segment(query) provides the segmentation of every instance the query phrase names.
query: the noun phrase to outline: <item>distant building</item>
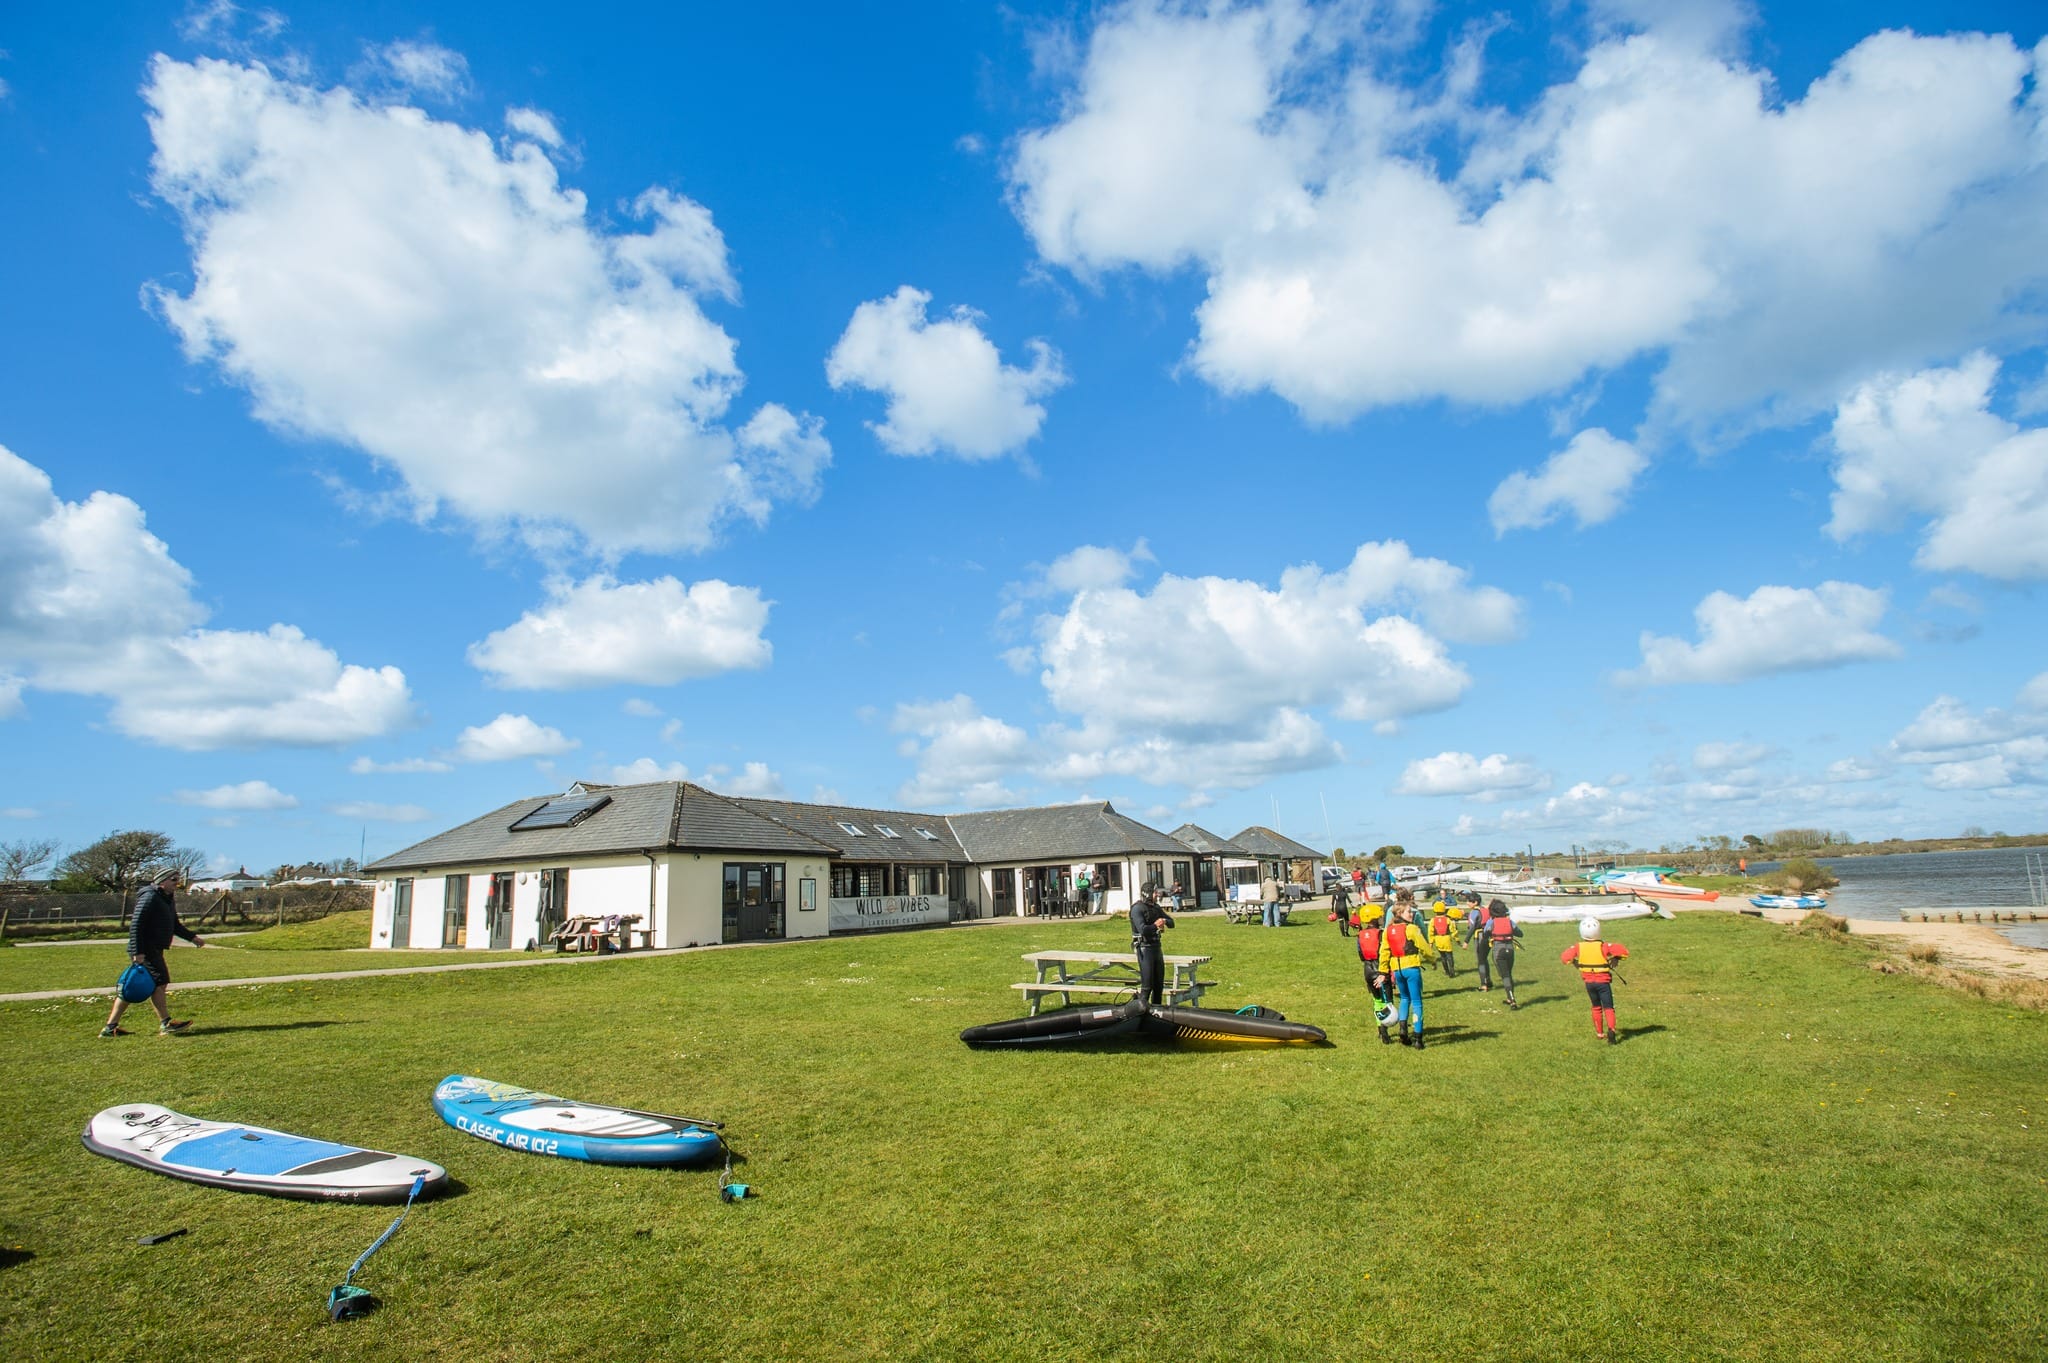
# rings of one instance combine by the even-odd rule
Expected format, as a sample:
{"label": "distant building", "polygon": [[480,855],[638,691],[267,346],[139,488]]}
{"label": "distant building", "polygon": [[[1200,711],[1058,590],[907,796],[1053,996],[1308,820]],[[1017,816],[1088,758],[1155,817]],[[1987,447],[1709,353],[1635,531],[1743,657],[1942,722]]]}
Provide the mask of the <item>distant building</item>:
{"label": "distant building", "polygon": [[253,876],[244,868],[239,868],[234,874],[193,880],[189,887],[192,892],[205,894],[218,893],[236,893],[265,887],[267,883],[262,877]]}
{"label": "distant building", "polygon": [[1319,862],[1329,859],[1326,854],[1262,826],[1250,826],[1229,839],[1242,851],[1239,857],[1225,860],[1226,873],[1242,874],[1249,870],[1249,879],[1261,880],[1269,875],[1283,884],[1291,882],[1290,865],[1294,861]]}
{"label": "distant building", "polygon": [[1188,844],[1119,813],[1105,801],[950,815],[726,796],[685,781],[616,786],[579,782],[562,795],[527,797],[369,864],[364,872],[377,878],[372,946],[511,948],[548,940],[572,915],[633,915],[656,947],[767,940],[1081,908],[1078,878],[1086,871],[1102,912],[1122,913],[1145,882],[1196,884],[1199,856]]}

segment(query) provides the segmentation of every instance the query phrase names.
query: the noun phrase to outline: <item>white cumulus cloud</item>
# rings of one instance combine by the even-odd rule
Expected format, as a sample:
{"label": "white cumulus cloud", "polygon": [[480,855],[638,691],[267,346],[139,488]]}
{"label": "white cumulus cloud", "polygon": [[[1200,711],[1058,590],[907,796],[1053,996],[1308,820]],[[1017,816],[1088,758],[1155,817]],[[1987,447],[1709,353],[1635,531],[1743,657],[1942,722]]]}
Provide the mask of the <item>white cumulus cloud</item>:
{"label": "white cumulus cloud", "polygon": [[1769,745],[1750,741],[1711,741],[1696,745],[1693,756],[1694,765],[1703,772],[1724,772],[1750,767],[1776,754],[1777,750]]}
{"label": "white cumulus cloud", "polygon": [[1026,343],[1034,358],[1028,370],[1005,364],[978,324],[978,314],[962,306],[940,321],[926,319],[931,295],[906,285],[889,297],[860,304],[826,362],[827,377],[834,390],[855,387],[885,394],[889,404],[884,422],[869,425],[885,448],[901,455],[948,454],[968,459],[990,459],[1017,451],[1038,434],[1047,414],[1039,400],[1067,383],[1058,354],[1042,340]]}
{"label": "white cumulus cloud", "polygon": [[[490,535],[512,529],[542,548],[577,540],[604,554],[702,548],[734,517],[763,522],[773,501],[811,498],[828,454],[817,421],[768,404],[736,432],[725,422],[743,382],[732,340],[699,303],[737,295],[724,241],[705,206],[659,188],[645,191],[630,209],[645,230],[616,232],[590,217],[583,194],[560,184],[536,122],[518,118],[503,150],[485,133],[341,87],[320,90],[253,64],[156,57],[144,89],[155,148],[150,185],[182,221],[192,254],[190,291],[156,290],[153,299],[194,360],[207,360],[247,392],[265,424],[356,448],[396,475],[417,516],[444,508]],[[424,78],[448,61],[417,53],[407,69]]]}
{"label": "white cumulus cloud", "polygon": [[1569,509],[1581,528],[1610,520],[1620,511],[1635,480],[1649,462],[1632,444],[1615,438],[1603,429],[1595,428],[1577,433],[1564,450],[1552,455],[1536,473],[1515,472],[1498,485],[1488,501],[1489,514],[1497,536],[1511,529],[1542,527]]}
{"label": "white cumulus cloud", "polygon": [[78,504],[59,500],[45,471],[0,447],[0,674],[18,706],[21,687],[107,697],[114,728],[133,737],[189,751],[245,746],[320,746],[382,736],[411,722],[413,704],[401,670],[352,665],[292,625],[274,624],[264,631],[201,629],[207,613],[192,596],[193,578],[147,528],[142,508],[126,497],[100,490]]}
{"label": "white cumulus cloud", "polygon": [[1727,19],[1626,32],[1650,7],[1618,5],[1571,75],[1515,108],[1488,103],[1482,42],[1462,43],[1442,88],[1422,97],[1396,83],[1418,56],[1378,6],[1312,6],[1299,0],[1202,6],[1135,0],[1105,8],[1069,67],[1058,120],[1019,137],[1009,169],[1013,207],[1044,260],[1087,277],[1122,268],[1199,271],[1204,287],[1189,364],[1222,392],[1274,391],[1314,420],[1341,420],[1370,407],[1440,397],[1482,403],[1520,402],[1646,355],[1661,357],[1657,400],[1682,418],[1701,419],[1762,403],[1812,411],[1899,354],[1935,359],[1996,335],[2048,275],[2038,227],[2048,195],[2048,167],[2039,155],[2040,59],[2005,36],[1882,32],[1862,40],[1803,90],[1780,90],[1771,74],[1706,41]]}
{"label": "white cumulus cloud", "polygon": [[452,764],[440,759],[419,757],[398,759],[386,762],[379,762],[366,756],[360,756],[351,761],[349,769],[352,773],[360,775],[445,773],[453,770]]}
{"label": "white cumulus cloud", "polygon": [[578,741],[566,738],[559,730],[539,724],[524,714],[502,713],[487,724],[466,728],[459,734],[454,752],[461,761],[486,762],[561,755],[581,745]]}
{"label": "white cumulus cloud", "polygon": [[710,579],[686,586],[669,575],[647,582],[619,583],[606,576],[594,576],[579,583],[557,582],[550,585],[548,603],[468,648],[468,660],[497,686],[556,690],[624,683],[670,685],[727,671],[760,668],[769,663],[773,649],[763,635],[770,607],[757,590]]}
{"label": "white cumulus cloud", "polygon": [[252,780],[203,790],[179,790],[171,797],[179,804],[215,810],[257,811],[281,810],[297,808],[300,802],[296,797],[281,791],[263,780]]}
{"label": "white cumulus cloud", "polygon": [[1550,784],[1551,776],[1531,763],[1510,758],[1500,752],[1481,758],[1467,752],[1447,751],[1430,758],[1417,759],[1408,763],[1394,788],[1395,794],[1430,796],[1475,796],[1483,799],[1545,788]]}
{"label": "white cumulus cloud", "polygon": [[1900,645],[1876,631],[1889,601],[1885,591],[1832,580],[1813,588],[1762,586],[1745,599],[1718,590],[1706,597],[1694,611],[1700,634],[1697,643],[1644,631],[1641,636],[1642,666],[1620,679],[1650,684],[1738,682],[1769,674],[1832,667],[1852,662],[1899,657]]}
{"label": "white cumulus cloud", "polygon": [[407,803],[396,804],[362,801],[336,803],[329,807],[329,812],[340,817],[375,822],[412,823],[424,822],[433,817],[432,811],[420,805]]}
{"label": "white cumulus cloud", "polygon": [[1829,534],[1838,540],[1893,527],[1914,516],[1928,521],[1915,563],[1932,570],[1973,572],[2009,581],[2048,577],[2048,428],[2024,429],[1990,411],[1990,393],[1999,365],[1990,355],[1979,351],[1957,367],[1878,377],[1862,385],[1838,407],[1831,435],[1837,455]]}
{"label": "white cumulus cloud", "polygon": [[1022,793],[1010,784],[1036,763],[1038,750],[1024,730],[980,713],[972,698],[962,693],[945,700],[898,704],[890,720],[889,729],[904,736],[898,750],[916,763],[915,776],[899,790],[897,798],[911,808],[992,808],[1021,802]]}

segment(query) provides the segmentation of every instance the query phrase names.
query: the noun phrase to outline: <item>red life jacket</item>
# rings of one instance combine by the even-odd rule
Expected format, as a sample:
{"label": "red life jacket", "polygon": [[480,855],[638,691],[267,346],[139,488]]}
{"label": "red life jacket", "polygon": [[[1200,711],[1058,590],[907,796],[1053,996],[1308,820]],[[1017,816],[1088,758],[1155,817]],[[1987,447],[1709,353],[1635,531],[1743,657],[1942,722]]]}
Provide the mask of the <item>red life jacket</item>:
{"label": "red life jacket", "polygon": [[1358,948],[1361,959],[1369,963],[1376,963],[1379,955],[1381,929],[1377,926],[1363,927],[1358,934]]}
{"label": "red life jacket", "polygon": [[1511,945],[1515,928],[1513,921],[1508,915],[1491,917],[1488,922],[1488,932],[1493,945]]}
{"label": "red life jacket", "polygon": [[1421,960],[1420,950],[1410,940],[1411,924],[1397,922],[1387,929],[1387,953],[1390,968],[1396,970],[1420,966]]}
{"label": "red life jacket", "polygon": [[1440,937],[1452,935],[1451,921],[1447,913],[1439,913],[1434,915],[1431,922],[1430,931],[1433,936]]}

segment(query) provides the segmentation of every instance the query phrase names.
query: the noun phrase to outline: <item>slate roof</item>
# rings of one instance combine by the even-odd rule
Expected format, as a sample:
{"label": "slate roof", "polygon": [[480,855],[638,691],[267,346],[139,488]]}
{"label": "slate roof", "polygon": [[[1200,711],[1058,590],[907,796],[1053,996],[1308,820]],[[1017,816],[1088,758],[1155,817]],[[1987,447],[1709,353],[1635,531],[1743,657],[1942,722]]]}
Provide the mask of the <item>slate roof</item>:
{"label": "slate roof", "polygon": [[1139,853],[1185,856],[1190,849],[1170,836],[1118,813],[1106,800],[1087,803],[952,815],[947,819],[969,861],[984,865],[1018,861],[1080,861]]}
{"label": "slate roof", "polygon": [[1285,859],[1328,860],[1328,855],[1262,826],[1251,826],[1234,836],[1231,841],[1254,857],[1265,859]]}
{"label": "slate roof", "polygon": [[1251,852],[1196,825],[1187,823],[1172,831],[1170,836],[1203,856],[1230,856],[1253,857]]}
{"label": "slate roof", "polygon": [[668,850],[760,850],[831,856],[837,847],[742,807],[738,802],[684,781],[621,786],[580,785],[582,792],[609,795],[612,801],[573,827],[510,831],[510,825],[559,796],[549,795],[523,798],[431,838],[372,862],[363,869],[373,873],[438,866],[519,862],[562,857]]}
{"label": "slate roof", "polygon": [[[574,792],[610,795],[610,802],[571,827],[511,831],[510,826],[559,795],[528,796],[366,865],[371,874],[460,865],[506,865],[580,856],[677,850],[785,852],[854,861],[978,863],[1080,861],[1144,853],[1185,858],[1191,846],[1115,811],[1107,801],[946,816],[934,814],[724,796],[684,781],[617,786],[579,783]],[[842,819],[868,831],[866,837],[853,837],[837,826]],[[888,839],[876,827],[885,822],[902,836]],[[929,829],[937,838],[920,838],[917,828]]]}
{"label": "slate roof", "polygon": [[[734,805],[767,817],[835,848],[843,860],[908,863],[962,863],[969,860],[944,815],[737,797],[729,797]],[[843,821],[863,829],[866,836],[854,837],[838,826]],[[880,824],[894,829],[899,836],[891,839],[879,831]],[[915,831],[921,827],[936,835],[936,840],[923,838]]]}

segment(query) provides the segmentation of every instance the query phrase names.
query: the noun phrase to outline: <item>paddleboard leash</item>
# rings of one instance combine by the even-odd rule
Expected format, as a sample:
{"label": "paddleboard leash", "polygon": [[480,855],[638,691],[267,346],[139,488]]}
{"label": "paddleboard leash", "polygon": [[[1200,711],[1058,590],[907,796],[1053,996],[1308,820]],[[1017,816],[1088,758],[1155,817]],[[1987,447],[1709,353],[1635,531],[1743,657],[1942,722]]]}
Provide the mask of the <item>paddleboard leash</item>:
{"label": "paddleboard leash", "polygon": [[416,1175],[409,1191],[404,1209],[373,1243],[351,1264],[343,1284],[332,1289],[326,1306],[331,1320],[338,1321],[369,1313],[376,1308],[378,1301],[367,1289],[353,1285],[353,1278],[367,1260],[396,1233],[425,1184],[425,1174]]}

